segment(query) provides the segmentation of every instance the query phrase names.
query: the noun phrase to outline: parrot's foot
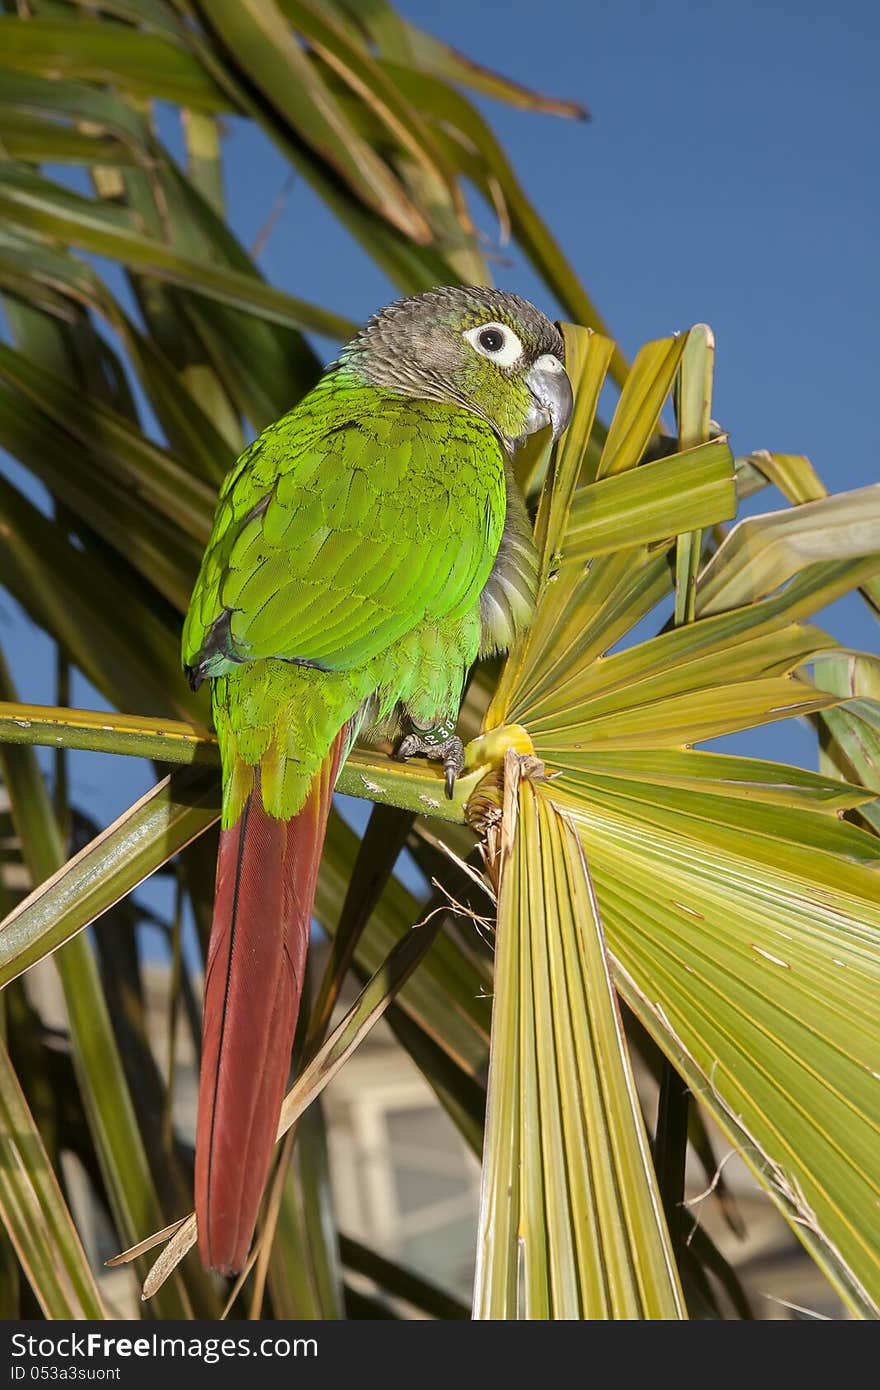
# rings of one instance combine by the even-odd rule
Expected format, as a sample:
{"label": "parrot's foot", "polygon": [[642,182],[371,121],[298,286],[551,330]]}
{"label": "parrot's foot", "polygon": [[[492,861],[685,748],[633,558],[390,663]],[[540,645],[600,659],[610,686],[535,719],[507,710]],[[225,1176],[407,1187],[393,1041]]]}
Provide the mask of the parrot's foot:
{"label": "parrot's foot", "polygon": [[403,738],[395,751],[395,757],[404,761],[416,756],[423,755],[431,761],[442,762],[444,767],[446,795],[452,800],[456,777],[463,771],[465,763],[464,747],[462,741],[454,732],[454,725],[442,723],[428,728],[413,726],[412,731]]}

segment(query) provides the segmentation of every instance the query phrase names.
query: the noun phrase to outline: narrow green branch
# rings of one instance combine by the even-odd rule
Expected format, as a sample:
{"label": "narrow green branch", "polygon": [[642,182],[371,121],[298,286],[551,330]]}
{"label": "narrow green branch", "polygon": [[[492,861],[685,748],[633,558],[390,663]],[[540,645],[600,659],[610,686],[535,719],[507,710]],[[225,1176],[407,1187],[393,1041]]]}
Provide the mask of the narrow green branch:
{"label": "narrow green branch", "polygon": [[214,763],[218,758],[216,739],[210,731],[181,721],[67,708],[0,702],[0,743],[37,745],[144,757],[175,764]]}
{"label": "narrow green branch", "polygon": [[[215,735],[205,728],[176,720],[5,702],[0,702],[0,743],[38,745],[144,757],[167,763],[213,765],[219,761]],[[459,779],[452,800],[445,796],[442,771],[436,765],[399,763],[378,751],[354,749],[338,779],[339,792],[464,824],[464,807],[486,770],[482,769]]]}

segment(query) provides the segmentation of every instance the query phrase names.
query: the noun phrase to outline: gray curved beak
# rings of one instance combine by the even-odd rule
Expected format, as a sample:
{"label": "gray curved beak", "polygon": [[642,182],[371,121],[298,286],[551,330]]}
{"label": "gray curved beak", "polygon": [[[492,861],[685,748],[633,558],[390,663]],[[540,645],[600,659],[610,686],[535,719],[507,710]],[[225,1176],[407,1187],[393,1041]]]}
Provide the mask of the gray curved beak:
{"label": "gray curved beak", "polygon": [[552,354],[545,354],[537,359],[527,374],[525,380],[535,404],[530,407],[527,433],[531,433],[550,424],[554,441],[559,438],[569,424],[573,408],[573,393],[570,380],[561,361]]}

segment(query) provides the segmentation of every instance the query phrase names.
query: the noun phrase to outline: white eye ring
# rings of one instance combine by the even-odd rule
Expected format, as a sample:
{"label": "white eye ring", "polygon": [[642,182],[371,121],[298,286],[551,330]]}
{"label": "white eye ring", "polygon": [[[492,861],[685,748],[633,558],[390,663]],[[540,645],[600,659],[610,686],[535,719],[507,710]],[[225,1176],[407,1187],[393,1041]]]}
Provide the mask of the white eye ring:
{"label": "white eye ring", "polygon": [[[494,321],[490,321],[464,332],[463,336],[478,353],[502,368],[513,367],[523,355],[523,345],[516,333],[506,325]],[[490,340],[494,334],[501,338],[497,347]]]}

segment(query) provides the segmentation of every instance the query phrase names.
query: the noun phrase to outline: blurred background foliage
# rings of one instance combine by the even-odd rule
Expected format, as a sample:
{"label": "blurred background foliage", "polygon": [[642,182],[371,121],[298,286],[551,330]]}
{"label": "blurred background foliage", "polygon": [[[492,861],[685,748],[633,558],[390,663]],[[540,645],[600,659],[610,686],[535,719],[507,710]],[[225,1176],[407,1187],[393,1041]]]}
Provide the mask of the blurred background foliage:
{"label": "blurred background foliage", "polygon": [[[761,452],[735,459],[712,413],[714,338],[705,326],[645,346],[629,367],[474,99],[488,97],[549,118],[580,119],[584,110],[483,69],[378,0],[8,0],[0,20],[0,443],[13,462],[0,477],[0,584],[56,646],[55,709],[21,703],[16,649],[0,665],[3,999],[0,1302],[4,1316],[95,1316],[470,1317],[502,1317],[772,1317],[805,1299],[821,1315],[875,1316],[880,1298],[877,986],[880,664],[809,622],[844,593],[876,612],[880,587],[878,487],[831,496],[805,457]],[[179,672],[179,629],[221,479],[244,444],[306,391],[353,322],[310,301],[307,265],[293,295],[270,284],[258,266],[277,208],[250,251],[234,236],[226,203],[224,132],[228,121],[249,121],[401,293],[459,281],[485,283],[507,238],[561,309],[579,404],[570,432],[552,458],[541,439],[517,461],[543,559],[540,616],[522,648],[474,674],[462,716],[471,758],[453,804],[444,805],[431,770],[390,765],[380,749],[355,753],[340,787],[376,805],[332,819],[318,893],[316,946],[278,1162],[248,1277],[222,1290],[189,1257],[192,1138],[201,966],[210,918],[218,788],[207,701],[190,693]],[[70,789],[69,749],[153,760],[157,785],[108,829]],[[820,773],[692,747],[795,716],[814,726]],[[739,507],[771,485],[789,505],[729,527]],[[820,1295],[789,1256],[796,1237],[817,1263]],[[781,1280],[749,1272],[764,1242],[785,1270]],[[96,713],[73,708],[72,688],[93,690]],[[133,1259],[107,1274],[101,1261],[128,1246]],[[159,1258],[148,1236],[172,1237]]]}

